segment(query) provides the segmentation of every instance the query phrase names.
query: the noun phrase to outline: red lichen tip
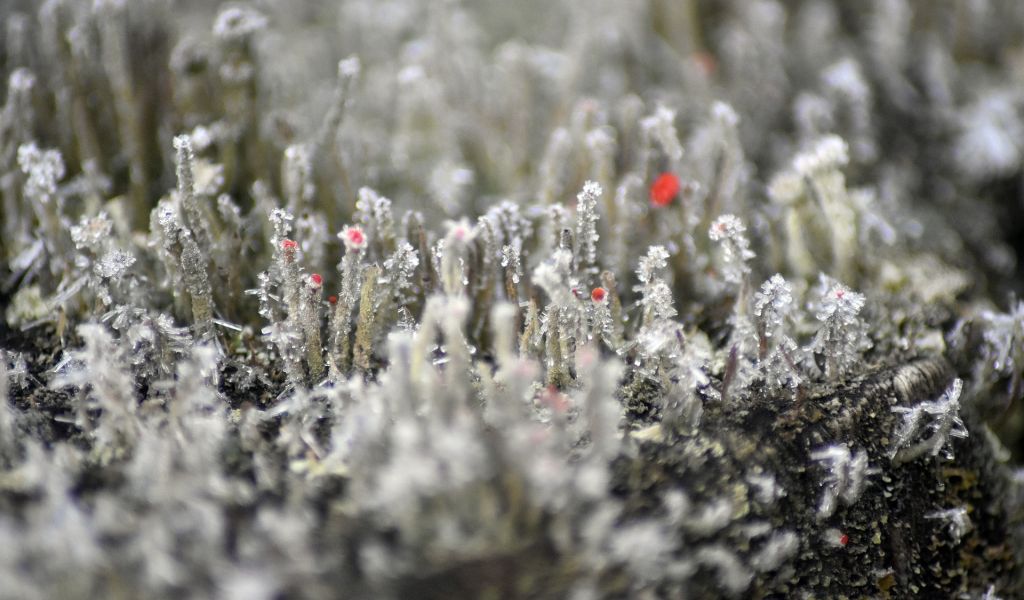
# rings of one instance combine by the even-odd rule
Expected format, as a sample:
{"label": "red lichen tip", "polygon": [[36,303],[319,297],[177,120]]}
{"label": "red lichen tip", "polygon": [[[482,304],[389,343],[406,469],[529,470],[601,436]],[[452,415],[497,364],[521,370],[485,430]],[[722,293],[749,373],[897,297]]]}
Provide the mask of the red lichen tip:
{"label": "red lichen tip", "polygon": [[591,292],[591,300],[596,303],[601,303],[605,301],[607,297],[607,290],[602,287],[595,287]]}
{"label": "red lichen tip", "polygon": [[365,247],[367,243],[366,236],[362,229],[356,226],[346,226],[338,235],[348,250],[353,250],[357,251]]}
{"label": "red lichen tip", "polygon": [[569,397],[565,394],[559,391],[555,385],[550,385],[540,393],[539,401],[545,406],[557,414],[564,414],[569,410],[570,406]]}
{"label": "red lichen tip", "polygon": [[678,194],[680,190],[680,183],[678,178],[675,174],[668,172],[660,174],[650,187],[650,198],[653,205],[661,207],[669,205]]}
{"label": "red lichen tip", "polygon": [[849,536],[838,529],[834,528],[829,528],[822,532],[825,543],[834,548],[841,548],[846,546],[850,540]]}
{"label": "red lichen tip", "polygon": [[336,295],[329,295],[327,299],[328,302],[333,305],[336,304],[338,299]]}
{"label": "red lichen tip", "polygon": [[319,273],[314,273],[310,275],[310,284],[314,287],[320,287],[322,284],[322,277]]}
{"label": "red lichen tip", "polygon": [[291,239],[283,239],[280,244],[282,249],[286,251],[295,250],[298,246],[296,241]]}
{"label": "red lichen tip", "polygon": [[694,63],[705,77],[711,77],[717,70],[718,65],[714,55],[709,52],[703,51],[695,53],[692,57]]}

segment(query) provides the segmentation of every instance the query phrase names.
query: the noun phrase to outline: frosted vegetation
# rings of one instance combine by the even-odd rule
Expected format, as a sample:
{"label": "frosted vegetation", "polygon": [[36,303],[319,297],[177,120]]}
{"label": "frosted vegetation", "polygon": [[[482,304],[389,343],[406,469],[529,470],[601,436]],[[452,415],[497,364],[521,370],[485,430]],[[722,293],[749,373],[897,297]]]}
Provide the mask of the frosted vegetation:
{"label": "frosted vegetation", "polygon": [[[528,573],[556,563],[560,580],[538,585],[549,598],[744,597],[788,589],[796,557],[842,543],[832,516],[857,503],[887,466],[955,458],[967,431],[960,408],[1019,400],[1024,362],[1024,303],[1007,302],[1015,261],[989,187],[1023,172],[1022,63],[1024,5],[1014,0],[953,4],[879,0],[854,10],[842,2],[450,2],[355,0],[337,3],[231,3],[209,11],[199,2],[48,0],[4,3],[0,82],[0,254],[5,326],[0,363],[0,598],[221,597],[415,597],[415,585],[440,572],[482,583],[509,562]],[[745,515],[728,493],[698,500],[683,476],[640,513],[616,490],[616,468],[646,444],[697,452],[708,434],[705,412],[792,411],[877,369],[945,356],[960,374],[943,394],[883,408],[889,454],[871,456],[855,438],[808,448],[797,466],[818,481],[811,530]],[[965,507],[940,506],[926,516],[936,535],[958,545],[973,528]],[[749,473],[750,503],[769,508],[785,495],[771,473]],[[959,583],[964,598],[997,597],[998,581]]]}

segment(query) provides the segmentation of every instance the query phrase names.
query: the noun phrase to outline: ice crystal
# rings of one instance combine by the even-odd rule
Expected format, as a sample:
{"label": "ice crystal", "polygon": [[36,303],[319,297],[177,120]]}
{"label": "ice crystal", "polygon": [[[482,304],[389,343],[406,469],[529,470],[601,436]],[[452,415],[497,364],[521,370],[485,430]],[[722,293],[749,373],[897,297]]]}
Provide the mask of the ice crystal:
{"label": "ice crystal", "polygon": [[102,256],[94,267],[96,274],[106,279],[119,279],[136,261],[135,257],[129,252],[119,249],[113,249]]}
{"label": "ice crystal", "polygon": [[821,296],[815,315],[820,324],[811,345],[812,351],[824,357],[825,361],[825,373],[827,377],[840,376],[847,373],[855,367],[860,359],[861,352],[871,346],[866,333],[866,324],[859,314],[867,301],[863,295],[853,291],[839,282],[823,280],[827,290]]}
{"label": "ice crystal", "polygon": [[572,255],[568,250],[556,250],[549,259],[538,265],[534,270],[532,276],[533,282],[542,288],[555,303],[565,305],[571,303],[573,298],[568,285]]}
{"label": "ice crystal", "polygon": [[[684,341],[684,349],[672,360],[671,377],[674,381],[673,391],[667,395],[663,409],[663,423],[682,431],[694,431],[699,425],[703,411],[703,401],[701,393],[711,382],[709,375],[711,358],[711,350],[694,335]],[[677,331],[676,339],[680,337]]]}
{"label": "ice crystal", "polygon": [[799,175],[788,171],[783,171],[772,178],[768,186],[767,190],[769,198],[774,202],[782,206],[793,204],[803,196],[804,192],[804,183]]}
{"label": "ice crystal", "polygon": [[676,116],[675,111],[663,105],[659,105],[654,113],[641,122],[641,126],[646,133],[658,142],[666,156],[672,161],[677,161],[682,158],[683,152],[674,123]]}
{"label": "ice crystal", "polygon": [[468,284],[466,263],[468,256],[470,245],[477,233],[465,218],[458,221],[448,221],[448,232],[444,239],[443,250],[440,255],[439,271],[443,288],[447,294],[453,296],[463,293]]}
{"label": "ice crystal", "polygon": [[599,217],[597,210],[597,202],[603,192],[600,184],[588,180],[584,185],[582,190],[577,196],[577,226],[576,237],[578,246],[577,257],[581,265],[596,271],[597,259],[597,244],[600,238],[597,231],[597,224]]}
{"label": "ice crystal", "polygon": [[666,268],[669,254],[664,246],[656,245],[649,248],[647,254],[640,259],[637,271],[637,276],[641,283],[648,284],[653,282],[659,271]]}
{"label": "ice crystal", "polygon": [[971,521],[967,514],[967,509],[963,506],[955,508],[940,510],[925,514],[926,518],[942,521],[943,524],[955,543],[959,543],[972,527]]}
{"label": "ice crystal", "polygon": [[108,241],[113,227],[113,224],[105,212],[101,212],[100,214],[94,217],[83,217],[78,225],[72,226],[70,231],[72,239],[78,249],[88,249],[94,252],[98,251],[103,244]]}
{"label": "ice crystal", "polygon": [[983,180],[998,177],[1012,172],[1020,166],[1024,150],[1020,141],[1024,136],[1024,124],[1019,117],[1018,102],[1011,93],[989,93],[984,95],[959,114],[959,138],[953,150],[953,157],[959,169],[968,176]]}
{"label": "ice crystal", "polygon": [[798,535],[790,531],[778,531],[773,533],[758,552],[751,558],[751,566],[758,571],[767,572],[776,570],[798,551],[800,547],[800,540]]}
{"label": "ice crystal", "polygon": [[65,166],[59,150],[41,150],[33,143],[29,143],[18,148],[17,159],[22,172],[28,176],[25,186],[25,193],[28,198],[45,203],[51,201],[57,193],[57,182],[63,178],[65,173]]}
{"label": "ice crystal", "polygon": [[226,41],[238,41],[249,37],[267,26],[267,21],[266,17],[254,9],[244,6],[229,6],[220,12],[217,16],[213,26],[214,35]]}
{"label": "ice crystal", "polygon": [[975,364],[974,378],[976,382],[990,382],[998,378],[1008,378],[1007,391],[1011,399],[1018,398],[1024,389],[1024,302],[1017,301],[1007,313],[986,310],[981,312],[977,321],[982,333],[982,342],[978,359]]}
{"label": "ice crystal", "polygon": [[674,304],[673,295],[671,289],[665,281],[658,279],[644,286],[643,297],[640,302],[644,309],[656,319],[669,319],[677,314]]}
{"label": "ice crystal", "polygon": [[285,149],[282,171],[282,185],[289,202],[289,208],[296,213],[302,205],[312,199],[315,191],[312,179],[312,160],[309,147],[301,144],[294,144]]}
{"label": "ice crystal", "polygon": [[860,497],[868,482],[868,476],[878,471],[869,466],[867,453],[863,451],[851,452],[846,443],[824,447],[811,453],[811,459],[821,463],[829,471],[823,481],[824,491],[818,509],[819,518],[829,518],[835,511],[840,500],[847,506],[853,505]]}
{"label": "ice crystal", "polygon": [[776,337],[764,357],[759,359],[757,363],[759,376],[763,378],[768,389],[776,391],[787,388],[794,392],[806,381],[799,366],[801,359],[801,351],[796,342],[785,334]]}
{"label": "ice crystal", "polygon": [[749,242],[745,234],[746,228],[735,215],[727,214],[719,217],[710,225],[709,236],[711,240],[719,243],[722,249],[722,256],[723,268],[722,275],[724,280],[732,284],[739,285],[751,271],[748,263],[755,255],[749,248]]}
{"label": "ice crystal", "polygon": [[508,269],[511,274],[510,276],[513,283],[518,284],[522,275],[522,270],[519,251],[514,245],[506,245],[502,247],[501,261],[500,263],[502,267]]}
{"label": "ice crystal", "polygon": [[738,558],[734,552],[722,545],[717,544],[701,547],[695,555],[698,562],[717,571],[719,582],[728,593],[736,595],[747,589],[753,576],[751,570]]}
{"label": "ice crystal", "polygon": [[[893,460],[899,463],[910,462],[925,454],[936,456],[941,452],[948,459],[952,459],[953,453],[950,446],[951,438],[967,438],[968,432],[959,415],[960,405],[960,397],[963,387],[962,379],[956,378],[937,400],[925,401],[910,407],[900,406],[892,408],[894,412],[902,415],[902,421],[893,435],[894,441],[891,453]],[[920,439],[923,434],[928,434],[923,440]]]}
{"label": "ice crystal", "polygon": [[780,331],[789,315],[793,303],[792,286],[779,274],[775,274],[762,284],[759,292],[755,295],[754,304],[754,315],[759,318],[765,337],[772,337]]}
{"label": "ice crystal", "polygon": [[727,103],[720,101],[714,101],[711,106],[711,112],[712,116],[715,120],[728,127],[734,127],[738,125],[740,120],[739,116],[733,107]]}
{"label": "ice crystal", "polygon": [[668,319],[676,314],[672,291],[667,282],[660,276],[662,271],[667,268],[669,254],[664,246],[656,245],[650,247],[646,255],[640,259],[637,271],[637,276],[642,285],[635,287],[641,294],[640,304],[643,308],[644,315],[643,324],[648,325],[659,319]]}
{"label": "ice crystal", "polygon": [[90,423],[93,419],[86,410],[87,405],[104,409],[93,432],[97,441],[110,452],[124,443],[133,445],[138,434],[138,424],[135,417],[137,406],[132,376],[125,368],[127,362],[120,347],[105,326],[97,324],[85,324],[78,327],[78,333],[85,342],[82,349],[69,352],[56,369],[57,374],[49,385],[55,389],[75,387],[87,402],[81,406],[77,419],[79,424],[89,430],[94,429]]}
{"label": "ice crystal", "polygon": [[778,273],[764,282],[754,298],[753,313],[756,318],[756,335],[758,339],[757,366],[760,375],[771,390],[780,390],[785,387],[796,389],[803,380],[798,367],[800,360],[799,348],[796,343],[785,331],[785,326],[793,309],[793,287]]}
{"label": "ice crystal", "polygon": [[281,245],[282,240],[286,239],[292,230],[291,220],[294,221],[294,215],[289,211],[278,208],[274,208],[269,212],[268,217],[270,223],[273,229],[273,236],[270,241],[275,248]]}
{"label": "ice crystal", "polygon": [[833,135],[824,137],[805,153],[797,155],[794,159],[793,166],[796,173],[804,177],[808,177],[826,170],[835,169],[845,165],[849,162],[848,146],[842,138]]}
{"label": "ice crystal", "polygon": [[384,269],[393,286],[399,290],[407,288],[411,286],[416,268],[419,266],[419,259],[417,251],[407,242],[401,242],[393,254],[383,262]]}

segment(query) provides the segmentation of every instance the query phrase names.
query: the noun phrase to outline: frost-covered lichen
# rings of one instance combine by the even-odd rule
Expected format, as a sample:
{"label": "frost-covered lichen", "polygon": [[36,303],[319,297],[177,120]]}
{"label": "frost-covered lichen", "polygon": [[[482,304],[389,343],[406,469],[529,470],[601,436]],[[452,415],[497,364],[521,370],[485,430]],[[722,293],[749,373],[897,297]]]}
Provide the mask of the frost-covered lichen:
{"label": "frost-covered lichen", "polygon": [[799,1],[431,2],[359,0],[325,3],[15,0],[0,4],[0,315],[0,597],[465,598],[1017,597],[1021,595],[1021,487],[1002,464],[1015,455],[996,440],[1019,441],[1024,322],[1015,252],[1023,168],[1020,57],[1024,10],[1013,0],[962,3]]}

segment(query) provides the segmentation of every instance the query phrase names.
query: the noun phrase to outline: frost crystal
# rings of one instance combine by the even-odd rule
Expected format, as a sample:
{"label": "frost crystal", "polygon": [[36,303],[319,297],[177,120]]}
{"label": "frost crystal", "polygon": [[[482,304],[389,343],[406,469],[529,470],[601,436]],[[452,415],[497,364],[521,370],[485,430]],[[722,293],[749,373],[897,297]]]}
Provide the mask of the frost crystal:
{"label": "frost crystal", "polygon": [[55,195],[57,191],[57,182],[64,177],[65,167],[60,152],[56,150],[40,150],[33,142],[19,147],[17,153],[18,163],[23,173],[29,176],[25,184],[25,195],[29,198],[45,203],[50,201]]}
{"label": "frost crystal", "polygon": [[533,280],[535,284],[541,287],[556,304],[566,305],[572,302],[573,298],[569,290],[568,281],[572,256],[570,251],[560,249],[553,252],[550,258],[537,266],[533,272]]}
{"label": "frost crystal", "polygon": [[736,596],[748,588],[753,577],[751,570],[737,557],[735,553],[724,546],[719,544],[701,547],[696,554],[697,561],[704,565],[715,569],[719,575],[718,582],[731,594]]}
{"label": "frost crystal", "polygon": [[804,183],[802,179],[794,173],[785,171],[773,177],[768,186],[767,192],[770,199],[774,202],[781,205],[788,205],[793,204],[803,196],[804,192]]}
{"label": "frost crystal", "polygon": [[187,212],[192,209],[190,204],[194,202],[195,179],[194,166],[195,158],[190,136],[186,134],[174,137],[173,144],[175,151],[176,173],[179,197]]}
{"label": "frost crystal", "polygon": [[278,208],[273,208],[269,213],[268,218],[273,228],[274,232],[271,242],[272,246],[276,248],[279,247],[282,241],[287,238],[292,229],[291,221],[295,218],[289,211]]}
{"label": "frost crystal", "polygon": [[466,218],[447,222],[448,232],[444,239],[443,252],[440,257],[440,266],[439,270],[443,288],[447,294],[452,296],[462,294],[469,283],[467,273],[467,262],[470,245],[478,232],[471,226]]}
{"label": "frost crystal", "polygon": [[417,251],[407,242],[401,242],[395,252],[383,263],[385,273],[391,280],[396,289],[402,289],[410,287],[415,270],[419,264],[419,259]]}
{"label": "frost crystal", "polygon": [[955,542],[959,543],[972,526],[966,507],[961,506],[956,508],[935,511],[926,515],[926,518],[939,520],[943,521],[950,535]]}
{"label": "frost crystal", "polygon": [[739,122],[739,116],[733,107],[727,103],[720,101],[716,101],[712,103],[711,112],[713,118],[720,123],[729,127],[735,127]]}
{"label": "frost crystal", "polygon": [[313,197],[315,191],[312,179],[312,159],[309,147],[301,144],[290,145],[285,151],[282,178],[282,185],[289,202],[290,210],[297,211],[302,203],[309,202]]}
{"label": "frost crystal", "polygon": [[844,375],[852,370],[860,360],[860,353],[871,346],[866,333],[866,325],[859,315],[865,303],[865,297],[840,283],[832,281],[828,291],[821,297],[815,317],[821,324],[812,343],[812,351],[823,356],[825,360],[825,375],[830,378]]}
{"label": "frost crystal", "polygon": [[831,169],[835,169],[845,165],[849,162],[848,146],[842,138],[831,134],[819,140],[811,150],[795,157],[793,163],[793,167],[797,174],[806,177]]}
{"label": "frost crystal", "polygon": [[798,366],[800,354],[800,350],[795,341],[787,335],[779,334],[772,338],[774,340],[763,359],[759,359],[757,366],[761,376],[770,390],[776,391],[787,388],[795,392],[803,382],[804,378]]}
{"label": "frost crystal", "polygon": [[977,382],[995,381],[1001,378],[1008,378],[1008,392],[1011,398],[1017,398],[1020,392],[1024,375],[1024,302],[1017,302],[1007,314],[984,310],[980,315],[983,341],[979,359],[977,360],[973,379]]}
{"label": "frost crystal", "polygon": [[522,270],[519,251],[515,246],[509,245],[502,246],[501,267],[511,270],[511,279],[513,283],[518,284],[522,275]]}
{"label": "frost crystal", "polygon": [[361,68],[360,60],[358,56],[350,56],[339,61],[337,70],[340,77],[348,79],[356,77],[359,75]]}
{"label": "frost crystal", "polygon": [[9,90],[23,93],[30,91],[36,82],[36,78],[29,69],[19,68],[12,71],[9,80]]}
{"label": "frost crystal", "polygon": [[754,314],[760,319],[765,337],[772,337],[779,331],[792,308],[792,287],[780,274],[776,274],[763,283],[759,292],[755,295],[754,306]]}
{"label": "frost crystal", "polygon": [[577,196],[577,242],[579,249],[577,253],[581,264],[596,271],[597,253],[597,244],[599,237],[596,229],[596,225],[599,217],[597,211],[597,200],[602,194],[602,188],[597,182],[587,181],[584,185],[582,190]]}
{"label": "frost crystal", "polygon": [[676,115],[675,111],[663,106],[658,106],[654,114],[644,119],[641,124],[643,130],[660,144],[666,156],[673,161],[677,161],[682,158],[683,152],[674,123]]}
{"label": "frost crystal", "polygon": [[121,443],[133,444],[138,434],[138,423],[135,417],[137,405],[132,375],[125,368],[129,363],[120,347],[107,328],[98,324],[83,324],[76,329],[84,342],[84,348],[67,352],[66,357],[56,368],[58,374],[50,383],[51,389],[77,388],[86,401],[80,408],[77,417],[79,425],[86,426],[93,417],[86,412],[87,405],[103,408],[93,434],[102,447],[113,448]]}
{"label": "frost crystal", "polygon": [[749,248],[749,242],[745,234],[746,228],[735,215],[727,214],[719,217],[710,225],[709,236],[712,241],[719,242],[722,248],[723,277],[727,282],[739,285],[751,270],[747,262],[756,255]]}
{"label": "frost crystal", "polygon": [[650,247],[646,255],[640,259],[637,271],[637,275],[640,281],[645,284],[652,282],[660,270],[666,268],[669,254],[665,247],[660,245]]}
{"label": "frost crystal", "polygon": [[105,242],[109,239],[113,225],[112,221],[107,217],[106,213],[102,212],[94,217],[83,217],[79,224],[71,227],[71,237],[77,249],[88,249],[95,252]]}
{"label": "frost crystal", "polygon": [[136,259],[131,253],[120,249],[113,249],[101,257],[99,261],[95,264],[94,269],[96,274],[106,279],[118,279],[135,263]]}
{"label": "frost crystal", "polygon": [[237,41],[245,38],[265,28],[268,20],[259,12],[251,8],[240,6],[232,6],[220,11],[213,25],[213,32],[216,37],[228,41]]}
{"label": "frost crystal", "polygon": [[766,572],[776,570],[798,551],[800,546],[800,537],[794,533],[789,531],[774,532],[763,546],[751,559],[751,564],[758,572]]}
{"label": "frost crystal", "polygon": [[203,152],[211,146],[216,140],[217,133],[213,129],[198,124],[189,135],[193,144],[194,150],[198,152]]}
{"label": "frost crystal", "polygon": [[[893,460],[898,463],[909,462],[925,454],[935,456],[942,452],[949,459],[953,458],[952,450],[949,446],[950,437],[965,438],[969,435],[966,428],[959,415],[960,403],[963,381],[957,377],[937,400],[922,402],[912,407],[897,406],[892,409],[894,413],[903,414],[903,420],[894,434],[895,441],[892,452]],[[926,430],[932,433],[925,439],[914,443]]]}
{"label": "frost crystal", "polygon": [[676,313],[672,291],[666,281],[659,276],[659,272],[667,267],[668,251],[661,245],[650,246],[647,254],[640,259],[637,271],[637,276],[641,283],[636,289],[641,292],[642,297],[639,303],[643,308],[644,314],[643,325],[651,325],[655,320],[672,318]]}
{"label": "frost crystal", "polygon": [[1012,173],[1021,163],[1024,152],[1021,141],[1024,136],[1024,125],[1019,117],[1018,102],[1013,95],[1002,93],[988,93],[966,109],[960,116],[960,134],[953,152],[953,157],[960,171],[966,175],[978,179],[994,178]]}
{"label": "frost crystal", "polygon": [[867,484],[867,477],[878,471],[869,466],[867,454],[863,451],[852,453],[845,443],[826,447],[811,454],[811,459],[823,463],[828,472],[823,481],[824,490],[818,511],[820,518],[826,518],[832,515],[837,507],[837,501],[841,499],[847,506],[854,504],[860,496]]}
{"label": "frost crystal", "polygon": [[677,314],[671,289],[665,281],[658,279],[644,286],[644,295],[640,303],[646,310],[650,310],[655,319],[669,319]]}

